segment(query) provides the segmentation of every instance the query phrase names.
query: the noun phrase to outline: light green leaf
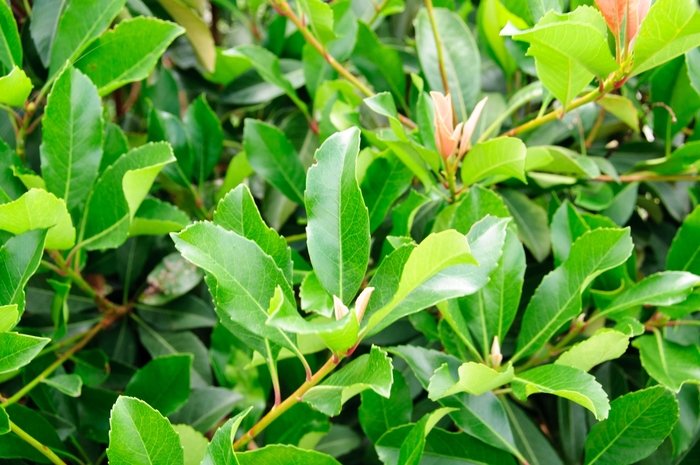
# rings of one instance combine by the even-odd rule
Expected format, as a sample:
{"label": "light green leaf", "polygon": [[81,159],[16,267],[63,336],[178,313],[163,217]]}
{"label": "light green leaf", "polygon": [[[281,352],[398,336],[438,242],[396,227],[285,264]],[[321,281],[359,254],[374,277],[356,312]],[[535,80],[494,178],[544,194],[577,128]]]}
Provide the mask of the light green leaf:
{"label": "light green leaf", "polygon": [[310,313],[314,313],[329,318],[333,317],[334,309],[333,298],[325,290],[318,279],[315,272],[311,271],[304,278],[301,284],[299,292],[302,310]]}
{"label": "light green leaf", "polygon": [[295,149],[284,133],[274,126],[254,119],[245,119],[243,142],[249,163],[252,169],[291,200],[299,204],[303,204],[306,176],[303,166]]}
{"label": "light green leaf", "polygon": [[571,367],[562,365],[545,365],[517,374],[512,383],[513,393],[522,400],[536,393],[545,393],[563,397],[581,405],[592,412],[599,421],[607,418],[610,407],[607,395],[601,386],[592,375]]}
{"label": "light green leaf", "polygon": [[667,255],[666,266],[667,270],[676,270],[687,271],[695,274],[700,275],[700,206],[698,206],[684,219],[683,223],[676,234]]}
{"label": "light green leaf", "polygon": [[240,185],[219,202],[213,220],[217,224],[228,230],[232,231],[257,243],[263,251],[272,258],[283,273],[287,281],[291,284],[292,280],[293,265],[291,257],[291,251],[284,238],[265,224],[261,217],[251,193],[247,186]]}
{"label": "light green leaf", "polygon": [[[557,0],[526,0],[528,12],[533,23],[538,23],[543,16],[550,11],[554,11],[561,14],[561,3]],[[574,10],[573,6],[571,9]]]}
{"label": "light green leaf", "polygon": [[32,16],[30,24],[30,32],[38,55],[44,67],[48,69],[51,50],[56,34],[60,18],[68,3],[68,0],[62,0],[58,1],[52,0],[35,0],[32,5]]}
{"label": "light green leaf", "polygon": [[4,305],[0,306],[0,333],[5,332],[11,330],[15,326],[19,319],[19,313],[17,304],[13,304],[9,305]]}
{"label": "light green leaf", "polygon": [[104,32],[125,5],[125,0],[76,0],[69,3],[59,20],[56,35],[51,47],[49,69],[49,76],[53,76],[68,62],[72,65],[90,42]]}
{"label": "light green leaf", "polygon": [[[458,121],[466,121],[469,114],[478,101],[481,88],[481,64],[480,55],[475,41],[470,30],[461,18],[455,13],[443,8],[436,8],[434,12],[435,22],[441,38],[445,68],[450,92]],[[443,86],[438,63],[437,50],[433,31],[427,10],[421,9],[416,17],[415,23],[417,51],[422,70],[431,89],[445,93]]]}
{"label": "light green leaf", "polygon": [[130,225],[155,178],[164,166],[176,160],[168,143],[150,143],[129,151],[108,168],[96,182],[88,198],[79,241],[87,250],[114,248],[124,243],[128,236]]}
{"label": "light green leaf", "polygon": [[592,279],[601,273],[625,262],[633,249],[629,229],[605,229],[601,228],[586,232],[573,244],[569,257],[558,268],[546,275],[530,300],[524,314],[516,352],[512,359],[514,361],[539,351],[555,333],[566,323],[581,313],[581,294]]}
{"label": "light green leaf", "polygon": [[500,36],[501,29],[506,26],[509,21],[519,29],[527,29],[527,24],[522,19],[514,14],[506,8],[500,0],[487,0],[479,3],[477,26],[482,37],[488,53],[505,72],[507,76],[512,76],[517,68],[516,63],[508,51],[505,44],[505,39]]}
{"label": "light green leaf", "polygon": [[252,406],[227,421],[224,425],[217,429],[207,449],[202,465],[240,465],[237,459],[233,449],[233,442],[235,441],[238,428],[245,417],[253,408]]}
{"label": "light green leaf", "polygon": [[398,464],[403,465],[418,465],[422,458],[426,442],[426,438],[437,422],[450,412],[456,410],[455,408],[440,408],[426,414],[413,426],[401,445],[399,452]]}
{"label": "light green leaf", "polygon": [[208,439],[201,433],[193,429],[190,425],[178,424],[173,426],[173,428],[179,436],[180,442],[184,450],[184,465],[201,465],[206,453],[209,443]]}
{"label": "light green leaf", "polygon": [[79,71],[69,67],[59,75],[49,96],[42,125],[42,143],[40,148],[42,175],[46,182],[47,190],[65,200],[68,207],[68,211],[72,213],[84,205],[97,176],[103,151],[103,125],[101,101],[94,86],[88,78]]}
{"label": "light green leaf", "polygon": [[656,330],[654,336],[643,336],[634,340],[632,345],[640,350],[640,356],[643,367],[652,378],[677,393],[685,383],[700,384],[700,348],[696,345],[684,346],[663,338]]}
{"label": "light green leaf", "polygon": [[315,153],[317,163],[309,169],[305,197],[308,219],[307,236],[307,245],[312,264],[322,285],[329,294],[338,296],[346,305],[353,299],[363,280],[369,259],[370,243],[369,217],[356,176],[356,164],[360,141],[360,132],[356,127],[330,136]]}
{"label": "light green leaf", "polygon": [[640,132],[639,113],[637,109],[634,105],[631,100],[623,96],[612,94],[606,94],[596,102],[604,109],[625,123],[636,132]]}
{"label": "light green leaf", "polygon": [[131,379],[124,391],[124,395],[137,398],[146,402],[153,408],[157,410],[163,415],[169,415],[183,406],[188,400],[190,393],[190,370],[192,363],[192,354],[174,354],[155,358],[138,370]]}
{"label": "light green leaf", "polygon": [[374,232],[383,222],[394,203],[409,187],[413,178],[413,173],[398,157],[389,151],[386,155],[376,158],[367,169],[361,186],[363,198],[368,209],[370,221],[370,232]]}
{"label": "light green leaf", "polygon": [[565,199],[553,215],[551,223],[551,240],[555,266],[565,261],[569,256],[572,244],[582,235],[591,229],[588,225],[577,209],[566,199]]}
{"label": "light green leaf", "polygon": [[619,294],[615,298],[610,304],[601,310],[599,317],[605,316],[614,318],[626,310],[632,307],[644,305],[667,306],[681,302],[687,298],[694,287],[700,284],[700,277],[687,272],[667,271],[649,276],[632,287],[628,287]]}
{"label": "light green leaf", "polygon": [[15,201],[0,205],[0,229],[19,235],[29,231],[48,229],[45,248],[63,250],[72,247],[75,243],[75,232],[70,215],[66,209],[65,202],[52,194],[40,189],[31,189]]}
{"label": "light green leaf", "polygon": [[198,61],[205,71],[212,73],[215,69],[216,57],[215,42],[207,23],[201,18],[181,0],[158,0],[158,2],[175,21],[181,26],[185,28],[185,35],[192,46]]}
{"label": "light green leaf", "polygon": [[528,197],[520,192],[515,190],[502,190],[500,193],[517,226],[518,231],[518,235],[523,243],[533,255],[537,261],[541,262],[549,255],[550,249],[550,234],[548,224],[546,211],[538,204],[534,202]]}
{"label": "light green leaf", "polygon": [[110,420],[109,446],[106,452],[110,463],[116,465],[151,465],[155,463],[178,465],[184,465],[184,455],[178,434],[173,428],[169,421],[143,401],[121,395],[112,409]]}
{"label": "light green leaf", "polygon": [[[186,259],[205,270],[208,274],[206,280],[217,307],[217,312],[225,325],[230,321],[263,338],[268,339],[290,350],[295,350],[291,338],[277,328],[266,325],[270,303],[279,285],[288,303],[294,302],[294,296],[291,288],[283,274],[270,256],[264,253],[257,243],[211,223],[195,223],[179,233],[172,235],[176,247]],[[242,260],[231,260],[230,257],[242,257]]]}
{"label": "light green leaf", "polygon": [[[370,300],[365,319],[369,318],[363,333],[374,334],[399,318],[424,308],[421,304],[417,308],[411,304],[413,299],[422,304],[422,300],[416,297],[424,293],[435,300],[434,304],[451,296],[443,297],[428,284],[434,278],[439,279],[440,273],[457,265],[478,265],[472,254],[466,237],[454,230],[449,230],[429,235],[423,242],[412,250],[400,274],[400,278],[394,294],[384,305],[378,307]],[[413,291],[418,291],[415,296],[411,296]]]}
{"label": "light green leaf", "polygon": [[358,418],[363,431],[372,442],[376,443],[383,434],[394,427],[407,424],[411,421],[411,415],[413,408],[411,392],[401,372],[394,371],[393,376],[394,380],[391,387],[390,397],[386,398],[371,390],[366,390],[361,393],[362,403],[358,410]]}
{"label": "light green leaf", "polygon": [[585,451],[585,465],[628,465],[644,459],[657,449],[669,434],[679,417],[679,405],[673,395],[662,386],[655,386],[621,396],[612,402],[610,415],[608,419],[593,426],[586,440]]}
{"label": "light green leaf", "polygon": [[347,400],[363,391],[370,389],[387,399],[390,394],[391,386],[393,382],[392,363],[386,352],[373,345],[370,353],[356,358],[340,370],[334,373],[321,383],[307,391],[302,400],[327,415],[334,416],[339,414],[343,405]]}
{"label": "light green leaf", "polygon": [[194,157],[193,174],[199,185],[203,185],[213,171],[221,156],[223,148],[223,131],[219,119],[207,102],[205,94],[202,94],[189,105],[184,116],[183,121],[189,140]]}
{"label": "light green leaf", "polygon": [[162,235],[180,231],[190,223],[190,217],[174,205],[155,198],[145,198],[139,207],[131,223],[129,230],[129,236],[150,235]]}
{"label": "light green leaf", "polygon": [[60,375],[56,375],[46,379],[42,380],[42,382],[71,397],[80,397],[82,389],[83,382],[80,376],[76,374],[62,374]]}
{"label": "light green leaf", "polygon": [[333,28],[334,24],[334,16],[332,11],[330,5],[320,0],[301,0],[299,4],[309,21],[309,25],[321,42],[325,43],[336,38]]}
{"label": "light green leaf", "polygon": [[277,462],[286,465],[340,465],[340,463],[332,457],[319,452],[301,449],[293,446],[276,444],[270,445],[256,450],[236,454],[240,465],[252,465],[265,464]]}
{"label": "light green leaf", "polygon": [[0,65],[9,70],[13,69],[15,65],[21,67],[23,55],[21,43],[17,25],[15,21],[13,13],[10,7],[7,3],[3,2],[0,6],[0,37],[3,41],[0,41]]}
{"label": "light green leaf", "polygon": [[104,96],[128,83],[143,80],[150,74],[160,57],[174,39],[185,32],[183,28],[175,24],[154,18],[140,16],[133,19],[120,22],[115,28],[107,32],[91,43],[75,66],[86,74],[98,89],[100,96]]}
{"label": "light green leaf", "polygon": [[692,0],[658,0],[652,5],[647,16],[641,25],[634,47],[633,75],[639,74],[666,62],[700,45],[700,14],[696,3]]}
{"label": "light green leaf", "polygon": [[547,89],[555,95],[566,108],[571,101],[594,77],[605,78],[620,67],[609,52],[607,40],[608,32],[606,22],[596,8],[583,6],[568,14],[560,14],[552,10],[544,16],[534,28],[524,31],[513,30],[507,27],[501,34],[511,35],[515,40],[530,42],[528,56],[534,56],[539,77]]}
{"label": "light green leaf", "polygon": [[215,199],[219,201],[229,192],[245,180],[246,178],[254,173],[254,169],[250,166],[246,152],[240,152],[232,158],[227,168],[224,181]]}
{"label": "light green leaf", "polygon": [[565,148],[556,146],[543,146],[539,149],[546,149],[553,160],[545,165],[538,167],[536,171],[540,171],[559,174],[572,175],[579,177],[585,177],[594,178],[600,175],[600,170],[592,159]]}
{"label": "light green leaf", "polygon": [[0,77],[0,104],[3,104],[15,107],[22,107],[27,99],[33,87],[31,81],[26,75],[23,70],[19,68],[15,65],[7,76]]}
{"label": "light green leaf", "polygon": [[24,166],[19,166],[15,165],[11,167],[13,175],[19,179],[22,183],[28,189],[36,188],[37,189],[46,190],[46,185],[44,179],[29,168],[27,168]]}
{"label": "light green leaf", "polygon": [[461,173],[462,180],[465,185],[470,185],[491,176],[495,176],[508,178],[513,177],[526,183],[524,171],[526,151],[525,145],[521,140],[516,138],[504,137],[485,142],[478,143],[469,151],[462,164]]}
{"label": "light green leaf", "polygon": [[35,230],[13,237],[6,241],[0,248],[0,280],[3,284],[0,288],[0,305],[4,306],[11,305],[16,305],[19,316],[24,312],[25,297],[24,288],[27,282],[37,269],[42,258],[47,234],[45,230]]}
{"label": "light green leaf", "polygon": [[592,336],[584,341],[580,342],[564,353],[556,360],[555,364],[569,366],[580,370],[586,372],[590,371],[593,367],[609,360],[617,359],[625,353],[629,345],[630,335],[624,334],[618,331],[607,329],[601,329]]}
{"label": "light green leaf", "polygon": [[460,392],[466,392],[473,395],[478,396],[497,388],[512,381],[514,374],[513,366],[509,364],[500,371],[494,369],[481,363],[472,362],[468,362],[461,365],[458,370],[459,378],[455,381],[447,364],[443,364],[435,373],[431,379],[428,389],[430,399],[434,400],[453,395]]}
{"label": "light green leaf", "polygon": [[0,373],[5,373],[13,371],[26,365],[31,362],[51,339],[37,337],[11,332],[4,332],[0,334]]}

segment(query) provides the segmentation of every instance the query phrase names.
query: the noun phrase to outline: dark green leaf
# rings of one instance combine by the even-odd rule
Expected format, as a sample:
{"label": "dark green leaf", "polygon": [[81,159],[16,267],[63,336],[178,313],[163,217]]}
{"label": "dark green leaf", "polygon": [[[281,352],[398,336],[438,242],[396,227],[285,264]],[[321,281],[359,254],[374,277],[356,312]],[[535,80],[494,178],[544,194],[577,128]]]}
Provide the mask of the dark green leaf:
{"label": "dark green leaf", "polygon": [[410,422],[413,408],[410,389],[400,372],[394,370],[393,375],[394,380],[391,389],[390,396],[386,398],[371,390],[366,390],[361,393],[362,403],[358,411],[359,421],[363,431],[372,442],[376,443],[381,436],[392,428],[406,424]]}
{"label": "dark green leaf", "polygon": [[124,391],[124,395],[133,397],[143,400],[163,415],[168,415],[177,410],[185,404],[190,394],[190,369],[192,362],[192,356],[188,354],[179,354],[155,358],[138,371],[132,378]]}
{"label": "dark green leaf", "polygon": [[225,388],[213,387],[208,387],[203,389],[199,389],[192,392],[187,403],[177,412],[170,416],[173,423],[179,423],[188,424],[201,433],[205,433],[217,425],[226,415],[230,414],[237,402],[241,400],[241,394]]}
{"label": "dark green leaf", "polygon": [[223,145],[223,131],[218,118],[207,102],[204,93],[190,104],[184,116],[183,121],[190,143],[194,157],[193,173],[200,187],[212,173],[221,156]]}
{"label": "dark green leaf", "polygon": [[652,378],[675,392],[679,391],[684,383],[700,384],[700,348],[696,345],[684,346],[664,339],[657,330],[653,336],[643,336],[634,340],[632,345],[640,350],[640,356],[643,367]]}
{"label": "dark green leaf", "polygon": [[375,159],[367,169],[361,185],[363,197],[368,209],[370,221],[370,232],[374,232],[382,223],[396,200],[408,189],[413,178],[412,171],[397,157],[390,151],[384,156]]}
{"label": "dark green leaf", "polygon": [[42,258],[45,241],[47,235],[45,230],[35,230],[9,239],[0,249],[0,280],[3,284],[0,288],[0,306],[16,305],[19,316],[23,313],[25,302],[25,285],[37,269]]}
{"label": "dark green leaf", "polygon": [[253,407],[249,408],[230,419],[223,425],[217,429],[208,447],[203,461],[201,465],[240,465],[237,459],[233,449],[233,443],[235,440],[237,431],[241,423]]}

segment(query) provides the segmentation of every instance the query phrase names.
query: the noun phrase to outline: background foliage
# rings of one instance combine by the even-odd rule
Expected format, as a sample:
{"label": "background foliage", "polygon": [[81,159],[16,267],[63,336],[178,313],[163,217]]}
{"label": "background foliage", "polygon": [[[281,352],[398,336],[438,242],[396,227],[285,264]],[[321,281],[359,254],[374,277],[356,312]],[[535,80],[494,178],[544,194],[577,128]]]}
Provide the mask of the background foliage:
{"label": "background foliage", "polygon": [[700,455],[700,293],[699,133],[695,130],[700,106],[700,11],[695,0],[426,0],[248,1],[216,0],[3,0],[0,7],[0,463],[235,464],[693,464]]}

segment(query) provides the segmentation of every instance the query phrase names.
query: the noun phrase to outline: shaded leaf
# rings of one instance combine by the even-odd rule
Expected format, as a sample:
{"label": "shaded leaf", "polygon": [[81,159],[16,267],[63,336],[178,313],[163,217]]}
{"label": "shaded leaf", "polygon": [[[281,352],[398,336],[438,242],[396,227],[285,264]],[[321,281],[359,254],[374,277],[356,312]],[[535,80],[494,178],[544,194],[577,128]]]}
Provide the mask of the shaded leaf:
{"label": "shaded leaf", "polygon": [[700,348],[696,345],[685,346],[663,339],[657,330],[653,336],[643,336],[635,339],[631,345],[639,349],[642,365],[648,374],[654,379],[674,392],[679,392],[684,383],[700,384]]}
{"label": "shaded leaf", "polygon": [[138,370],[132,378],[124,391],[124,395],[137,398],[146,402],[153,408],[157,410],[163,415],[168,415],[177,410],[185,404],[190,394],[190,369],[192,362],[192,356],[188,354],[178,354],[155,358]]}

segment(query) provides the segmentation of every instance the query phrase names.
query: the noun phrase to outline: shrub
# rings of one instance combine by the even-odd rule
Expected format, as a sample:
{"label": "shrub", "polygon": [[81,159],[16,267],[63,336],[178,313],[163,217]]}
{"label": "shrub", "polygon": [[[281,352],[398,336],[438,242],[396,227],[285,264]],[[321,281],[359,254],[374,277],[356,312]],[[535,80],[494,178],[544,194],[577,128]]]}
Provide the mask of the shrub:
{"label": "shrub", "polygon": [[0,1],[0,370],[0,458],[3,463],[148,464],[565,464],[697,464],[700,432],[700,292],[699,136],[695,129],[700,103],[700,12],[694,0],[586,0],[334,1],[128,0]]}

